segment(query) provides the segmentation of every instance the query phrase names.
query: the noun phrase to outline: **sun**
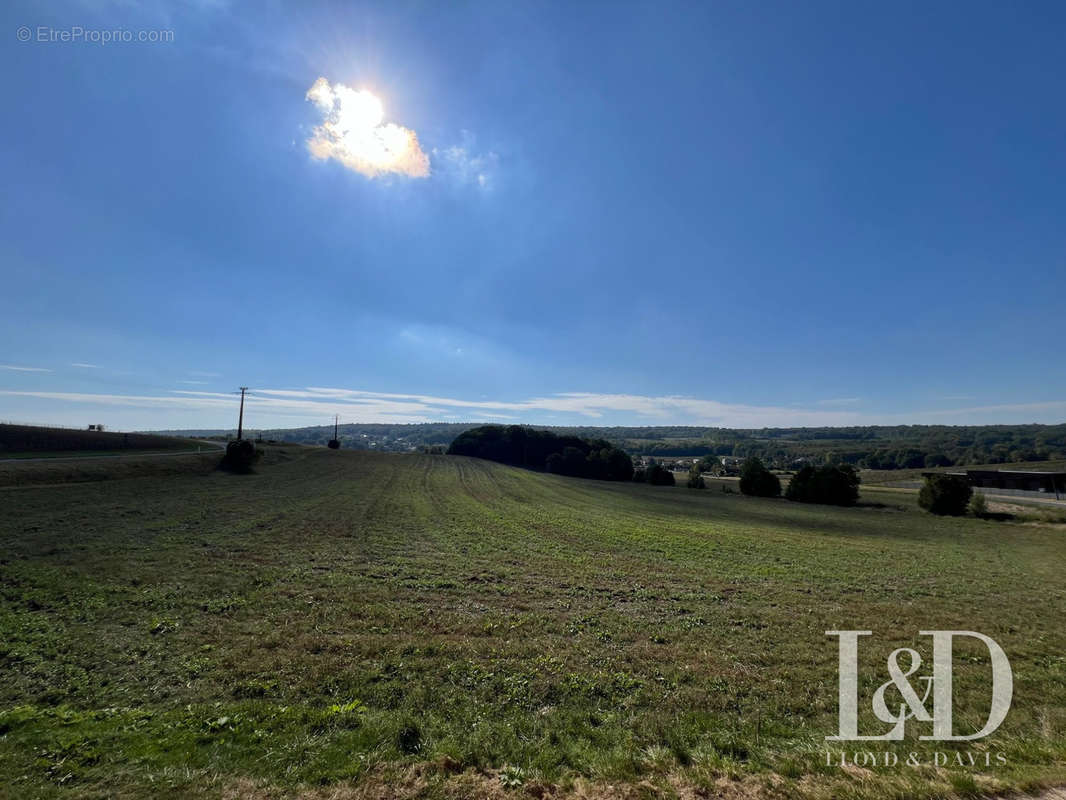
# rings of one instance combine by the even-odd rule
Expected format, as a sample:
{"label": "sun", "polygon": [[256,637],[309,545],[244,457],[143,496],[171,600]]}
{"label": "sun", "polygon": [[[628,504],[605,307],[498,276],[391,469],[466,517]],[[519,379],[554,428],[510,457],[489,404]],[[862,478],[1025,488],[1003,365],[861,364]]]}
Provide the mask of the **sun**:
{"label": "sun", "polygon": [[346,133],[352,131],[367,131],[379,126],[384,118],[384,108],[380,99],[368,90],[362,89],[355,91],[347,87],[342,87],[336,92],[338,101],[338,125]]}
{"label": "sun", "polygon": [[384,122],[385,112],[383,102],[370,90],[363,88],[357,90],[339,83],[331,85],[325,78],[319,78],[306,95],[324,114],[323,124],[316,127],[308,144],[312,156],[322,159],[335,158],[354,170],[370,177],[389,172],[405,174],[415,177],[424,177],[429,174],[429,163],[413,131],[398,125]]}

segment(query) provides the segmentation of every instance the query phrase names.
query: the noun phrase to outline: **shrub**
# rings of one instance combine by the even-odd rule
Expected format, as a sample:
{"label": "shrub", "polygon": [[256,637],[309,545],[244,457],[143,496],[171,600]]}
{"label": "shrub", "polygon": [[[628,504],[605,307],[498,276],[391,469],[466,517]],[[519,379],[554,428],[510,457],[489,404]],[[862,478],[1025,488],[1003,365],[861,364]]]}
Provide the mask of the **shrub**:
{"label": "shrub", "polygon": [[924,484],[919,493],[919,505],[934,514],[941,515],[961,516],[965,513],[972,494],[972,490],[966,478],[961,476],[947,475],[932,475],[927,477]]}
{"label": "shrub", "polygon": [[799,502],[850,506],[855,504],[858,498],[859,477],[851,466],[846,464],[835,464],[818,467],[805,466],[791,478],[785,494],[787,499]]}
{"label": "shrub", "polygon": [[741,492],[746,495],[765,497],[778,497],[781,493],[780,482],[776,475],[769,471],[757,457],[752,457],[745,460],[741,468],[739,486]]}
{"label": "shrub", "polygon": [[505,787],[511,789],[521,788],[525,783],[527,776],[525,770],[520,767],[509,765],[502,768],[499,773],[499,781]]}
{"label": "shrub", "polygon": [[972,515],[979,518],[985,517],[988,513],[986,498],[984,494],[980,492],[975,492],[972,497],[969,504],[969,510]]}
{"label": "shrub", "polygon": [[694,464],[689,470],[687,482],[687,487],[693,489],[705,489],[705,482],[698,464]]}
{"label": "shrub", "polygon": [[248,473],[261,455],[261,451],[256,448],[253,442],[243,439],[230,441],[227,445],[226,453],[219,466],[232,472],[241,473]]}
{"label": "shrub", "polygon": [[652,463],[646,471],[646,482],[652,485],[665,486],[674,486],[676,482],[673,473],[657,463]]}

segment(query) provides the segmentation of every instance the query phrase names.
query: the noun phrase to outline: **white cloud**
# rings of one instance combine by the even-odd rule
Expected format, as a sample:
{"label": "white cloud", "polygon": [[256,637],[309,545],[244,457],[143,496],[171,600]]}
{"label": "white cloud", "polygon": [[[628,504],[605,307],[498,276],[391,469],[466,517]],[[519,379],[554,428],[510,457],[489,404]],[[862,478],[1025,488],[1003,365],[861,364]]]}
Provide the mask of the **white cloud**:
{"label": "white cloud", "polygon": [[51,369],[35,367],[31,367],[11,365],[4,365],[0,364],[0,369],[23,372],[52,372]]}
{"label": "white cloud", "polygon": [[475,145],[474,137],[468,132],[463,131],[463,144],[440,149],[436,148],[432,151],[434,159],[441,170],[452,176],[458,183],[475,185],[482,189],[492,189],[500,157],[494,152],[478,153],[472,152]]}
{"label": "white cloud", "polygon": [[[924,412],[925,416],[940,417],[967,417],[979,414],[998,413],[1008,413],[1013,414],[1027,422],[1032,421],[1032,417],[1024,419],[1021,415],[1045,412],[1058,412],[1062,415],[1057,421],[1062,423],[1062,417],[1066,417],[1066,401],[1049,401],[1047,402],[1004,404],[965,407],[953,409]],[[949,424],[947,423],[939,422],[935,424]]]}
{"label": "white cloud", "polygon": [[[30,397],[39,399],[89,403],[103,405],[132,406],[179,406],[185,404],[182,398],[175,398],[163,396],[148,396],[63,392],[31,391],[20,391],[2,390],[0,395]],[[218,402],[209,403],[205,402],[199,405],[218,405]],[[219,397],[228,397],[226,394]]]}
{"label": "white cloud", "polygon": [[323,115],[322,124],[314,127],[307,144],[312,157],[319,160],[334,159],[350,169],[371,178],[390,173],[402,174],[411,177],[428,177],[430,169],[429,159],[422,150],[415,132],[394,123],[384,123],[384,108],[380,100],[366,89],[355,90],[340,83],[331,84],[325,77],[319,77],[305,95]]}
{"label": "white cloud", "polygon": [[[502,419],[538,422],[551,418],[554,424],[594,423],[611,414],[611,424],[658,425],[673,424],[741,428],[890,424],[989,424],[999,422],[1060,422],[1066,415],[1066,401],[979,406],[942,411],[923,411],[901,414],[872,414],[853,411],[736,404],[678,395],[655,396],[577,392],[552,394],[517,400],[471,400],[430,395],[379,392],[331,387],[309,387],[298,389],[257,389],[246,399],[246,418],[258,427],[283,427],[313,424],[337,414],[349,422],[424,422],[454,419],[471,420]],[[175,390],[168,396],[155,396],[23,391],[0,391],[0,396],[119,408],[137,407],[154,410],[152,427],[174,427],[167,422],[175,413],[198,411],[204,421],[197,427],[225,427],[237,404],[234,394],[193,390]]]}
{"label": "white cloud", "polygon": [[93,364],[75,362],[70,364],[70,366],[78,368],[94,369],[98,369],[100,366]]}
{"label": "white cloud", "polygon": [[827,406],[843,406],[854,405],[862,402],[862,398],[858,397],[847,397],[845,398],[835,398],[825,399],[818,401],[818,405]]}

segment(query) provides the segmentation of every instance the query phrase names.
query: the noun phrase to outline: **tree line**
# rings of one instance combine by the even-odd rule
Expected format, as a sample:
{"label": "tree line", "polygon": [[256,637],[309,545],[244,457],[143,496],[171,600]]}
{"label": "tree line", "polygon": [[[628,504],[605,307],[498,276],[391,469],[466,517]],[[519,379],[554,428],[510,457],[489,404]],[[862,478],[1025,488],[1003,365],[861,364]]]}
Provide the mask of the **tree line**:
{"label": "tree line", "polygon": [[[742,459],[755,456],[773,468],[793,470],[824,463],[845,463],[868,469],[905,469],[1066,459],[1066,425],[918,426],[854,426],[850,427],[734,429],[689,426],[613,427],[572,426],[568,427],[522,426],[588,441],[596,440],[632,454],[663,458],[682,456],[734,457]],[[339,432],[341,447],[406,453],[437,445],[447,446],[466,431],[483,426],[479,423],[341,424]],[[333,434],[332,424],[307,428],[263,431],[263,435],[276,440],[325,445]],[[199,431],[198,436],[225,431]]]}
{"label": "tree line", "polygon": [[487,425],[465,431],[454,440],[446,452],[450,455],[465,455],[561,475],[616,481],[630,481],[634,472],[631,456],[602,439],[585,439],[577,436],[557,434],[551,431],[516,425],[505,426]]}
{"label": "tree line", "polygon": [[[849,506],[855,505],[859,498],[860,477],[852,465],[841,463],[832,463],[818,466],[806,465],[792,476],[784,493],[786,499],[797,502]],[[778,497],[783,493],[779,477],[768,469],[757,456],[746,459],[740,470],[739,488],[742,494],[763,497]]]}
{"label": "tree line", "polygon": [[621,445],[631,453],[655,457],[690,456],[756,458],[777,469],[798,469],[804,466],[826,463],[847,463],[859,468],[890,470],[982,464],[998,464],[1066,459],[1066,425],[1018,425],[1013,426],[872,426],[867,428],[771,429],[756,431],[715,431],[715,438],[656,440],[645,434],[644,438],[624,441]]}

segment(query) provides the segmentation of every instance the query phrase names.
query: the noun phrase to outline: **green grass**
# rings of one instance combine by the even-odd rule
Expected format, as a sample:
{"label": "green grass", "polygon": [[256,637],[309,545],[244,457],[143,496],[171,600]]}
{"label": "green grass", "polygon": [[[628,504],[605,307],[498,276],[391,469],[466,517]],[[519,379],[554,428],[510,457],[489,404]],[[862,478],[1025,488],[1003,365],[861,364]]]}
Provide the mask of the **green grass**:
{"label": "green grass", "polygon": [[0,459],[32,459],[53,458],[60,459],[83,458],[118,457],[136,457],[148,455],[169,454],[204,451],[215,448],[210,445],[194,442],[188,442],[180,446],[164,449],[113,450],[57,450],[4,452],[0,453]]}
{"label": "green grass", "polygon": [[[248,475],[183,474],[1,491],[0,546],[0,784],[15,797],[358,796],[494,796],[499,793],[611,796],[605,786],[630,787],[631,796],[673,796],[692,791],[827,798],[954,797],[1066,780],[1066,549],[1061,528],[930,517],[918,511],[910,494],[874,489],[863,494],[884,507],[827,508],[706,491],[591,482],[526,472],[472,459],[307,450]],[[997,734],[968,748],[1005,753],[1008,765],[989,769],[877,769],[869,774],[826,766],[823,745],[836,728],[837,653],[826,629],[874,629],[863,689],[885,682],[884,658],[896,646],[926,646],[917,630],[974,629],[996,638],[1011,658],[1016,685],[1012,711]],[[977,724],[986,700],[987,656],[960,651],[956,673],[957,724]],[[899,749],[932,752],[930,744],[907,740]]]}
{"label": "green grass", "polygon": [[45,457],[50,458],[156,452],[195,451],[202,443],[182,437],[164,436],[151,434],[110,431],[92,431],[67,428],[54,428],[4,423],[0,423],[0,459]]}

